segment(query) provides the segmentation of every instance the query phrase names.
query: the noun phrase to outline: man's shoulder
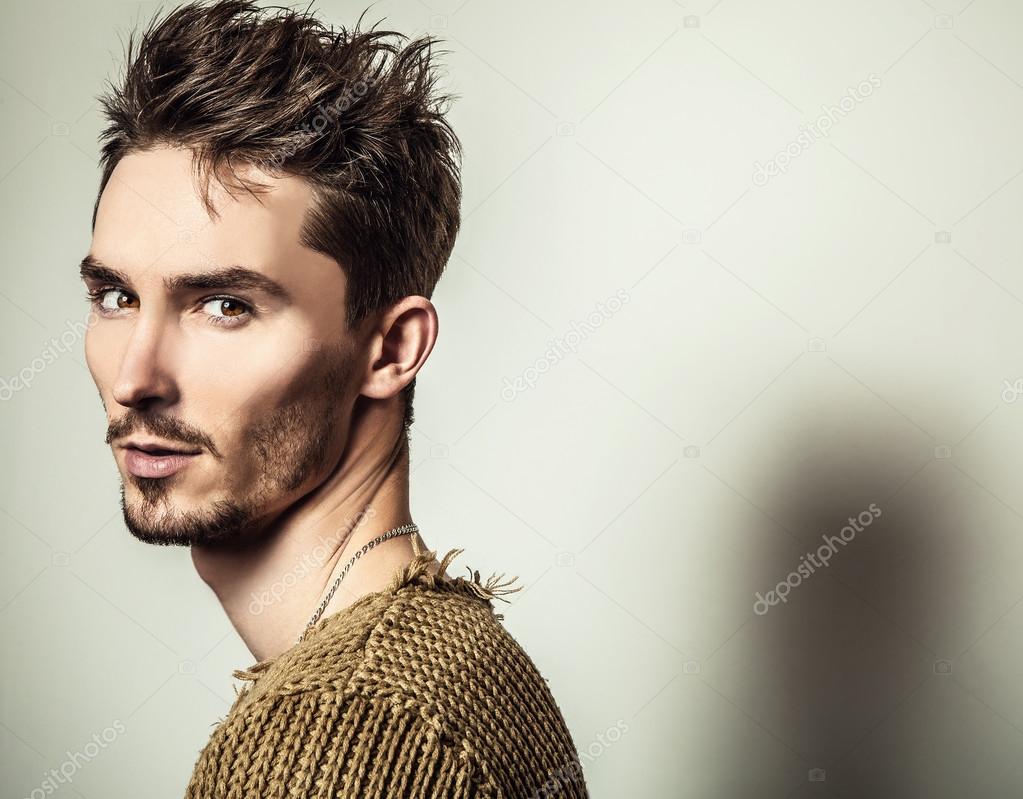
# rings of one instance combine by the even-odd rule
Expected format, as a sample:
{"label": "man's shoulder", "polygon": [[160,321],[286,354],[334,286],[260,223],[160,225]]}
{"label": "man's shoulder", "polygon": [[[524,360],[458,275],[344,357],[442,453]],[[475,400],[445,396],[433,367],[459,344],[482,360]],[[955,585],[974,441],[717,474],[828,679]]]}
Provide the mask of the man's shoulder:
{"label": "man's shoulder", "polygon": [[[416,563],[389,590],[364,599],[354,616],[330,618],[310,637],[264,673],[251,675],[257,683],[250,707],[238,710],[219,735],[225,740],[244,735],[247,729],[286,730],[297,741],[311,735],[333,742],[360,741],[367,746],[402,740],[414,749],[421,740],[443,753],[438,769],[482,769],[478,777],[499,786],[508,795],[531,795],[552,779],[563,786],[566,770],[578,766],[578,756],[564,719],[545,678],[519,642],[506,629],[493,601],[511,590],[495,576],[483,583],[475,571],[467,579],[429,571]],[[345,761],[340,752],[322,755],[334,763]],[[585,788],[574,784],[572,796],[585,796]],[[451,551],[442,562],[445,568],[457,550]],[[211,759],[219,750],[215,744],[208,752]],[[431,763],[435,755],[417,757]]]}
{"label": "man's shoulder", "polygon": [[474,571],[469,579],[444,580],[441,584],[403,592],[384,613],[368,641],[362,662],[349,681],[352,688],[363,696],[385,696],[415,707],[443,733],[471,742],[475,748],[487,749],[494,738],[525,741],[548,730],[569,742],[565,722],[546,679],[521,642],[503,625],[503,615],[496,612],[494,600],[508,589],[498,588],[501,575],[482,584]]}
{"label": "man's shoulder", "polygon": [[387,690],[399,688],[428,701],[433,691],[454,690],[468,677],[485,678],[487,674],[496,676],[509,665],[510,659],[517,661],[526,656],[518,642],[502,624],[503,616],[496,612],[491,600],[475,593],[469,586],[479,584],[457,578],[460,584],[426,588],[418,586],[402,592],[383,613],[367,642],[361,666],[353,678],[361,689]]}
{"label": "man's shoulder", "polygon": [[452,678],[459,674],[490,669],[512,657],[518,661],[525,653],[502,625],[503,615],[496,612],[495,601],[522,588],[509,586],[518,579],[503,580],[504,575],[493,575],[484,583],[477,571],[470,570],[469,577],[452,577],[445,572],[451,561],[463,550],[453,549],[438,563],[434,551],[421,554],[398,572],[386,589],[361,598],[350,607],[322,621],[301,643],[272,661],[234,672],[237,678],[251,680],[260,697],[317,691],[368,696],[406,691],[406,700],[420,697],[423,682],[409,680],[409,674],[444,674]]}
{"label": "man's shoulder", "polygon": [[496,725],[510,730],[538,721],[523,710],[524,706],[545,716],[559,716],[547,682],[521,643],[506,629],[496,601],[510,602],[503,596],[522,589],[513,585],[518,578],[504,579],[503,573],[481,581],[479,572],[469,568],[469,577],[453,577],[445,573],[452,559],[463,550],[455,549],[446,554],[435,573],[415,563],[385,594],[386,602],[369,603],[362,624],[355,626],[339,624],[310,649],[304,662],[294,664],[305,688],[381,699],[415,708],[455,736],[489,734],[467,719],[487,717]]}

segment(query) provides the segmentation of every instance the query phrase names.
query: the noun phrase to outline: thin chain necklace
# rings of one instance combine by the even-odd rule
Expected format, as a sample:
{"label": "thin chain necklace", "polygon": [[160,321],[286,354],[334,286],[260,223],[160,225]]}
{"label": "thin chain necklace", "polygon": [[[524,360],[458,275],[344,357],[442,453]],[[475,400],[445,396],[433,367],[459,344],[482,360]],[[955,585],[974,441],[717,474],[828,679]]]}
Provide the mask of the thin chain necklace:
{"label": "thin chain necklace", "polygon": [[308,623],[304,631],[297,639],[297,643],[301,642],[309,631],[320,618],[341,582],[351,567],[360,557],[371,549],[377,544],[383,541],[396,536],[416,533],[419,529],[415,523],[409,523],[393,529],[377,537],[363,546],[346,565],[334,582],[325,597]]}

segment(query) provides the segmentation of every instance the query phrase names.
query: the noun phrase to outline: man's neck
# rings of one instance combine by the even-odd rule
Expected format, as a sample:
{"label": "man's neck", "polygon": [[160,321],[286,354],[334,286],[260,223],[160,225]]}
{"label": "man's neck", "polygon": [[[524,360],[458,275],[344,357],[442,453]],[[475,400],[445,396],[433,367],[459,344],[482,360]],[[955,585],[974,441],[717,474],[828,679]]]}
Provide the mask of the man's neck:
{"label": "man's neck", "polygon": [[[382,534],[411,521],[408,491],[408,443],[403,430],[394,445],[382,450],[378,442],[394,438],[384,434],[393,428],[371,410],[352,433],[337,467],[324,482],[281,515],[256,543],[236,548],[193,546],[191,552],[197,572],[216,594],[230,620],[256,660],[270,660],[294,645],[345,565],[364,545]],[[344,609],[365,594],[386,589],[394,574],[414,558],[412,535],[399,535],[377,544],[351,566],[321,616],[321,620]],[[427,547],[418,539],[421,551]]]}

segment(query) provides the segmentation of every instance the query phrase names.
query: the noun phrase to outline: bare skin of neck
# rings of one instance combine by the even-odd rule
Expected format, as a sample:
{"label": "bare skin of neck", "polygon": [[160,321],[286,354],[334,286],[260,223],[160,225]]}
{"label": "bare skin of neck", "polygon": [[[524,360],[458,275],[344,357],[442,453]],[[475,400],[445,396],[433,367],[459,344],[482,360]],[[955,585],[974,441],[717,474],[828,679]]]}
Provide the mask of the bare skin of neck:
{"label": "bare skin of neck", "polygon": [[[271,660],[294,645],[339,574],[363,545],[390,530],[412,521],[409,505],[409,455],[407,438],[396,415],[375,404],[354,421],[344,453],[327,479],[273,521],[257,540],[227,547],[192,546],[191,552],[196,571],[215,593],[235,628],[257,661]],[[340,612],[366,594],[386,589],[396,572],[414,560],[412,535],[399,535],[375,545],[352,565],[318,621]],[[434,561],[426,571],[435,575],[440,564]],[[415,534],[422,553],[427,550],[424,541]]]}

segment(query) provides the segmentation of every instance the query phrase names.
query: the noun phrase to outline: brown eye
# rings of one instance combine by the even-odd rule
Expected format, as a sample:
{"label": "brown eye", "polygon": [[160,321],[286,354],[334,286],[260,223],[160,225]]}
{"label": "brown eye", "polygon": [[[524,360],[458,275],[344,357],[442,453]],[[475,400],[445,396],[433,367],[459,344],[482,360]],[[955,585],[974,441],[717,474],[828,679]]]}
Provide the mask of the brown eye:
{"label": "brown eye", "polygon": [[125,292],[119,289],[106,289],[100,294],[99,301],[100,306],[106,310],[116,310],[136,307],[130,303],[138,301]]}
{"label": "brown eye", "polygon": [[218,298],[212,298],[204,302],[204,310],[216,321],[227,319],[233,319],[241,317],[251,312],[250,307],[245,303],[233,298],[227,297],[220,297]]}
{"label": "brown eye", "polygon": [[236,316],[242,314],[244,310],[240,303],[238,303],[232,300],[221,300],[220,310],[227,316]]}

